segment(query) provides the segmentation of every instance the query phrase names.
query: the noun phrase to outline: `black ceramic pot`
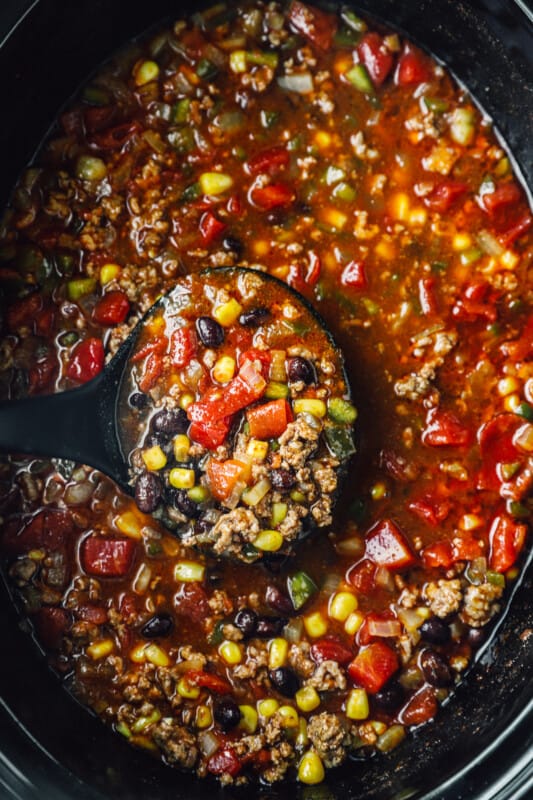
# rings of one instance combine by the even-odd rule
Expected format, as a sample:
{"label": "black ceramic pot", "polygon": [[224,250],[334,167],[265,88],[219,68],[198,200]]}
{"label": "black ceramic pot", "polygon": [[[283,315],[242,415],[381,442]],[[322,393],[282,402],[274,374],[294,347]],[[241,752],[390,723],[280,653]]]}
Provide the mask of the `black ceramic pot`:
{"label": "black ceramic pot", "polygon": [[[434,723],[428,724],[391,754],[363,763],[355,760],[331,774],[321,787],[276,786],[252,792],[267,799],[338,800],[389,800],[413,798],[432,800],[516,800],[533,797],[533,614],[532,610],[533,568],[531,555],[521,582],[515,586],[509,612],[499,624],[470,673]],[[38,798],[93,800],[147,800],[251,797],[250,790],[220,790],[213,781],[202,782],[162,766],[130,747],[77,704],[51,672],[16,611],[5,585],[0,585],[0,797],[27,800]],[[0,176],[0,204],[4,203],[14,182],[61,107],[83,79],[118,46],[165,17],[179,15],[197,6],[184,0],[12,0],[0,0],[0,37],[18,23],[0,46]],[[530,143],[533,127],[533,27],[523,0],[359,0],[357,7],[399,28],[450,66],[493,119],[512,152],[523,179],[533,187],[533,155]]]}

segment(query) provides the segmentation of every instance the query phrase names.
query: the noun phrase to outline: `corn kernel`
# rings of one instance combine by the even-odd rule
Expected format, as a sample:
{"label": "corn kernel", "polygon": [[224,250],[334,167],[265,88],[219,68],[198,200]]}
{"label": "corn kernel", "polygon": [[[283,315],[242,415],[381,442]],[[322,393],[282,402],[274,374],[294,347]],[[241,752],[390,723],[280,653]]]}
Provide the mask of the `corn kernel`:
{"label": "corn kernel", "polygon": [[295,738],[295,744],[297,748],[301,749],[307,745],[309,741],[307,730],[307,722],[305,718],[299,717],[298,732]]}
{"label": "corn kernel", "polygon": [[183,468],[179,467],[175,467],[170,471],[168,479],[171,486],[177,489],[191,489],[195,484],[195,471],[192,469]]}
{"label": "corn kernel", "polygon": [[99,279],[100,279],[100,284],[104,286],[119,276],[122,268],[118,265],[113,263],[107,263],[101,267]]}
{"label": "corn kernel", "polygon": [[258,723],[258,714],[255,708],[249,705],[241,705],[239,708],[241,715],[241,719],[238,727],[250,734],[255,733]]}
{"label": "corn kernel", "polygon": [[251,439],[248,444],[246,454],[251,457],[255,461],[259,463],[264,461],[268,453],[269,445],[267,441],[263,441],[256,439]]}
{"label": "corn kernel", "polygon": [[320,130],[315,133],[314,138],[314,142],[317,147],[321,149],[327,149],[331,147],[332,143],[332,136],[326,131]]}
{"label": "corn kernel", "polygon": [[472,240],[469,234],[463,232],[459,232],[454,235],[452,242],[452,246],[455,251],[462,251],[468,249],[472,244]]}
{"label": "corn kernel", "polygon": [[182,697],[186,699],[196,699],[200,694],[200,688],[189,683],[184,675],[178,682],[177,687],[178,694]]}
{"label": "corn kernel", "polygon": [[327,631],[328,625],[322,614],[318,611],[304,617],[304,624],[307,634],[313,638],[317,638],[324,635]]}
{"label": "corn kernel", "polygon": [[207,705],[201,704],[197,706],[195,717],[195,726],[199,729],[204,729],[210,727],[213,721],[213,718],[211,710]]}
{"label": "corn kernel", "polygon": [[464,531],[468,531],[477,529],[483,525],[483,519],[479,515],[475,514],[466,514],[462,516],[459,522],[459,528]]}
{"label": "corn kernel", "polygon": [[205,566],[200,563],[187,560],[178,561],[174,568],[174,579],[179,582],[199,582],[203,581],[205,573]]}
{"label": "corn kernel", "polygon": [[326,416],[327,410],[326,404],[323,400],[315,398],[296,398],[293,403],[293,409],[295,414],[304,413],[308,413],[318,418],[322,418]]}
{"label": "corn kernel", "polygon": [[276,669],[283,666],[286,662],[288,651],[288,641],[280,637],[277,637],[270,642],[269,649],[269,669]]}
{"label": "corn kernel", "polygon": [[228,327],[234,323],[242,311],[242,307],[236,299],[232,298],[229,301],[218,306],[214,309],[213,314],[214,318],[218,321],[221,326]]}
{"label": "corn kernel", "polygon": [[233,185],[233,179],[227,174],[216,172],[205,172],[200,175],[199,182],[201,190],[204,195],[219,195],[230,189]]}
{"label": "corn kernel", "polygon": [[242,659],[242,653],[241,649],[237,643],[229,640],[225,640],[219,645],[218,652],[227,664],[234,665],[241,663]]}
{"label": "corn kernel", "polygon": [[310,686],[306,686],[298,690],[295,695],[295,700],[299,709],[304,712],[308,712],[312,711],[320,705],[320,696],[314,687]]}
{"label": "corn kernel", "polygon": [[147,645],[145,642],[143,642],[136,645],[130,652],[129,657],[131,661],[138,664],[146,662],[146,657],[145,652]]}
{"label": "corn kernel", "polygon": [[364,615],[359,611],[355,611],[350,614],[345,623],[344,628],[346,632],[350,635],[355,635],[363,623],[364,619]]}
{"label": "corn kernel", "polygon": [[277,700],[273,698],[267,698],[258,702],[257,707],[259,715],[266,718],[270,717],[279,709],[279,704]]}
{"label": "corn kernel", "polygon": [[131,729],[132,733],[136,734],[144,732],[148,727],[161,719],[161,714],[158,709],[154,709],[152,713],[148,715],[144,715],[136,719]]}
{"label": "corn kernel", "polygon": [[231,52],[229,59],[229,63],[231,71],[237,74],[241,73],[245,73],[247,69],[246,51],[242,50],[236,50]]}
{"label": "corn kernel", "polygon": [[393,260],[396,255],[396,250],[393,244],[386,240],[382,240],[375,246],[375,253],[381,258],[388,260]]}
{"label": "corn kernel", "polygon": [[341,622],[345,622],[353,611],[357,610],[358,602],[356,596],[350,592],[343,591],[335,594],[331,599],[329,605],[329,615],[331,618]]}
{"label": "corn kernel", "polygon": [[235,359],[230,356],[223,356],[218,359],[213,368],[212,373],[214,379],[221,384],[229,382],[233,377],[235,373],[236,365]]}
{"label": "corn kernel", "polygon": [[520,383],[516,378],[512,377],[507,377],[500,380],[497,385],[498,393],[502,398],[512,393],[517,392],[520,387]]}
{"label": "corn kernel", "polygon": [[159,445],[155,445],[142,452],[142,458],[147,469],[151,471],[156,471],[164,468],[167,462],[167,457]]}
{"label": "corn kernel", "polygon": [[174,458],[179,462],[186,461],[189,455],[191,443],[187,435],[183,434],[179,434],[175,436],[173,442],[173,446]]}
{"label": "corn kernel", "polygon": [[325,774],[323,763],[317,753],[313,751],[308,751],[302,758],[298,767],[298,780],[303,783],[309,785],[314,785],[320,783],[324,780]]}
{"label": "corn kernel", "polygon": [[85,649],[90,658],[96,661],[106,657],[114,650],[114,643],[112,639],[103,639],[92,644]]}
{"label": "corn kernel", "polygon": [[195,398],[191,393],[186,392],[179,396],[178,402],[178,406],[184,410],[185,410],[194,402]]}
{"label": "corn kernel", "polygon": [[372,486],[371,491],[371,496],[373,500],[380,500],[384,498],[387,494],[387,485],[383,482],[378,482]]}
{"label": "corn kernel", "polygon": [[157,63],[151,60],[146,60],[141,63],[136,70],[135,75],[135,82],[138,87],[157,79],[160,71]]}
{"label": "corn kernel", "polygon": [[321,222],[337,230],[343,229],[349,217],[344,213],[332,207],[326,207],[319,210],[318,217]]}
{"label": "corn kernel", "polygon": [[408,221],[410,209],[410,201],[408,195],[402,191],[393,196],[391,204],[391,210],[393,218],[398,221],[404,222]]}
{"label": "corn kernel", "polygon": [[46,554],[44,550],[37,549],[33,549],[28,552],[28,556],[31,560],[36,561],[42,561],[46,556]]}
{"label": "corn kernel", "polygon": [[283,728],[297,728],[299,723],[299,717],[297,712],[295,708],[291,706],[287,705],[283,705],[278,709],[278,713],[281,718],[280,722]]}
{"label": "corn kernel", "polygon": [[510,250],[506,250],[500,257],[500,262],[503,267],[510,270],[515,268],[519,261],[519,256],[514,252]]}
{"label": "corn kernel", "polygon": [[205,486],[200,485],[196,485],[187,491],[188,496],[193,502],[197,503],[201,503],[206,502],[209,498],[210,494],[208,490]]}
{"label": "corn kernel", "polygon": [[345,711],[346,715],[349,719],[358,720],[363,720],[368,718],[369,712],[369,703],[366,690],[361,688],[353,688],[347,697]]}
{"label": "corn kernel", "polygon": [[518,393],[508,394],[504,399],[503,404],[505,410],[513,413],[517,410],[521,403],[520,397]]}
{"label": "corn kernel", "polygon": [[296,503],[305,503],[306,501],[306,495],[300,491],[296,489],[291,491],[290,496],[292,500]]}
{"label": "corn kernel", "polygon": [[119,531],[130,538],[138,540],[142,538],[142,526],[136,515],[131,511],[126,511],[115,518],[115,525]]}
{"label": "corn kernel", "polygon": [[170,664],[170,659],[165,651],[155,643],[151,643],[146,647],[145,652],[146,659],[156,666],[163,667],[168,667]]}
{"label": "corn kernel", "polygon": [[253,242],[252,246],[255,256],[259,258],[266,256],[270,251],[270,247],[271,247],[269,242],[265,240],[260,240]]}
{"label": "corn kernel", "polygon": [[409,224],[412,226],[421,226],[425,224],[427,220],[427,213],[424,208],[419,206],[414,208],[409,214]]}
{"label": "corn kernel", "polygon": [[260,533],[253,542],[254,547],[262,551],[270,552],[274,552],[280,549],[283,544],[283,536],[278,530],[265,530],[260,532]]}

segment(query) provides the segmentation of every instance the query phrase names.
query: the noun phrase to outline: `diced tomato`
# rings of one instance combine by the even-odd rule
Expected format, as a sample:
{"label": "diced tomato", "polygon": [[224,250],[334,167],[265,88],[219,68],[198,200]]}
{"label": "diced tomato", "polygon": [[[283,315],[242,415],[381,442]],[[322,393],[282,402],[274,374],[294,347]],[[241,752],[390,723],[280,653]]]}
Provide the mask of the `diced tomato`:
{"label": "diced tomato", "polygon": [[498,311],[496,306],[497,296],[492,290],[488,283],[481,281],[477,281],[468,284],[464,290],[461,297],[455,304],[452,309],[452,314],[457,321],[473,322],[480,318],[486,320],[491,323],[495,322],[498,316]]}
{"label": "diced tomato", "polygon": [[203,587],[198,582],[192,583],[184,583],[180,588],[174,599],[175,608],[178,615],[184,616],[196,623],[202,622],[211,614],[207,594]]}
{"label": "diced tomato", "polygon": [[73,351],[67,366],[66,373],[67,377],[80,383],[84,383],[96,377],[103,370],[105,357],[103,344],[100,338],[93,337],[89,337],[78,344]]}
{"label": "diced tomato", "polygon": [[439,446],[466,446],[470,444],[473,438],[470,429],[465,426],[452,412],[443,410],[437,408],[433,408],[428,411],[426,418],[425,426],[422,436],[422,442],[426,445],[434,447]]}
{"label": "diced tomato", "polygon": [[6,320],[7,326],[10,331],[14,332],[21,326],[28,326],[32,325],[37,315],[43,307],[43,298],[38,292],[34,292],[8,306],[9,307],[6,314]]}
{"label": "diced tomato", "polygon": [[439,213],[444,213],[448,211],[456,200],[466,192],[467,186],[460,182],[453,180],[446,180],[437,184],[430,194],[425,197],[424,201],[428,208]]}
{"label": "diced tomato", "polygon": [[277,183],[264,186],[253,186],[250,194],[250,198],[254,205],[263,210],[270,210],[277,207],[285,207],[289,205],[293,202],[295,196],[293,190],[285,184],[281,183]]}
{"label": "diced tomato", "polygon": [[95,133],[90,139],[89,144],[101,150],[108,151],[121,149],[134,135],[140,131],[140,124],[136,121],[124,123],[99,133]]}
{"label": "diced tomato", "polygon": [[480,447],[483,465],[478,481],[478,489],[497,490],[504,479],[499,471],[502,464],[515,462],[519,459],[520,455],[513,442],[513,437],[522,422],[521,418],[514,414],[508,413],[503,413],[497,415],[479,428],[477,437]]}
{"label": "diced tomato", "polygon": [[421,310],[425,316],[438,314],[438,305],[435,294],[435,278],[423,278],[419,280],[419,298]]}
{"label": "diced tomato", "polygon": [[82,543],[80,549],[80,559],[82,567],[86,573],[100,577],[123,577],[128,573],[132,565],[136,549],[136,542],[131,539],[119,539],[90,535]]}
{"label": "diced tomato", "polygon": [[406,725],[419,725],[435,717],[438,709],[438,705],[435,694],[435,690],[431,687],[425,686],[414,695],[403,708],[399,715],[400,722]]}
{"label": "diced tomato", "polygon": [[170,359],[173,366],[179,369],[186,367],[197,353],[197,339],[195,331],[190,327],[184,326],[173,331],[170,338]]}
{"label": "diced tomato", "polygon": [[145,344],[131,356],[130,363],[137,363],[144,360],[149,355],[152,353],[157,353],[162,354],[166,352],[168,345],[168,341],[166,336],[158,336]]}
{"label": "diced tomato", "polygon": [[217,694],[229,694],[232,690],[230,683],[226,680],[214,674],[202,671],[190,671],[185,674],[187,683],[192,685],[207,689]]}
{"label": "diced tomato", "polygon": [[48,336],[52,330],[55,318],[55,310],[51,307],[44,307],[37,315],[34,321],[35,332],[39,335],[44,336]]}
{"label": "diced tomato", "polygon": [[305,282],[308,286],[313,287],[316,285],[321,273],[321,259],[312,249],[308,253],[309,264],[305,278]]}
{"label": "diced tomato", "polygon": [[246,415],[250,430],[250,435],[254,438],[265,440],[279,437],[286,430],[287,426],[293,417],[291,408],[288,402],[284,399],[277,399],[248,410]]}
{"label": "diced tomato", "polygon": [[522,196],[519,187],[513,182],[501,184],[493,192],[482,194],[481,201],[482,208],[490,215],[493,216],[502,209],[512,206],[520,202]]}
{"label": "diced tomato", "polygon": [[56,550],[63,546],[73,530],[72,518],[70,512],[51,509],[47,509],[37,513],[28,519],[19,517],[8,520],[4,525],[2,533],[2,547],[11,555],[22,555],[33,549],[43,548],[47,550]]}
{"label": "diced tomato", "polygon": [[375,581],[376,565],[368,559],[364,559],[350,568],[346,575],[346,579],[349,584],[358,590],[362,594],[367,594],[371,592],[375,585]]}
{"label": "diced tomato", "polygon": [[240,354],[238,360],[239,368],[243,366],[246,361],[252,362],[259,362],[260,366],[260,370],[263,378],[268,379],[271,365],[271,356],[269,351],[256,348],[249,348]]}
{"label": "diced tomato", "polygon": [[477,539],[471,535],[464,534],[463,536],[454,538],[452,542],[452,552],[454,562],[459,561],[470,561],[484,555],[484,549],[482,541]]}
{"label": "diced tomato", "polygon": [[56,650],[60,648],[63,636],[67,631],[71,624],[71,619],[70,614],[66,609],[59,607],[42,607],[33,616],[33,620],[36,630],[38,638],[43,646],[52,650]]}
{"label": "diced tomato", "polygon": [[239,774],[242,768],[242,762],[231,747],[224,747],[211,756],[207,762],[207,770],[212,774],[217,775],[221,775],[226,773],[234,777]]}
{"label": "diced tomato", "polygon": [[230,496],[238,481],[243,479],[243,473],[247,466],[238,460],[230,459],[222,462],[215,459],[209,459],[207,466],[207,473],[211,492],[215,499],[220,501],[224,501]]}
{"label": "diced tomato", "polygon": [[95,625],[100,625],[106,623],[108,618],[107,611],[104,607],[91,604],[84,604],[76,607],[74,613],[77,618]]}
{"label": "diced tomato", "polygon": [[502,232],[500,231],[499,240],[502,245],[506,247],[511,247],[517,239],[527,232],[533,223],[533,216],[526,210],[522,215],[512,222],[511,226]]}
{"label": "diced tomato", "polygon": [[533,314],[529,316],[521,335],[516,339],[505,342],[501,345],[501,350],[504,355],[516,361],[527,361],[533,359]]}
{"label": "diced tomato", "polygon": [[288,166],[290,158],[289,153],[285,147],[281,146],[276,146],[271,148],[261,151],[251,158],[247,164],[250,174],[254,175],[267,173],[272,175]]}
{"label": "diced tomato", "polygon": [[189,429],[189,436],[194,441],[210,450],[214,450],[218,447],[223,444],[227,437],[231,425],[230,418],[225,418],[218,420],[208,420],[201,422],[193,422]]}
{"label": "diced tomato", "polygon": [[83,110],[83,118],[86,131],[90,134],[103,130],[109,127],[114,119],[117,107],[109,105],[108,106],[96,107],[95,106],[87,107]]}
{"label": "diced tomato", "polygon": [[432,568],[437,568],[441,567],[445,569],[449,568],[453,564],[454,560],[451,541],[444,540],[432,544],[426,547],[422,552],[422,560],[425,567]]}
{"label": "diced tomato", "polygon": [[139,601],[139,597],[131,592],[124,592],[120,598],[119,609],[124,621],[126,625],[136,625],[138,621],[139,615],[138,607]]}
{"label": "diced tomato", "polygon": [[[401,635],[401,623],[389,609],[381,613],[373,612],[369,612],[366,616],[356,636],[357,641],[360,646],[365,646],[374,641],[379,641],[379,637],[386,635],[387,637],[391,636],[396,637]],[[378,633],[374,632],[373,628],[381,626],[383,630]]]}
{"label": "diced tomato", "polygon": [[418,84],[429,81],[432,76],[432,71],[428,59],[422,52],[411,45],[407,44],[399,58],[398,64],[395,76],[396,85],[403,86]]}
{"label": "diced tomato", "polygon": [[223,233],[227,226],[222,222],[210,211],[206,211],[200,218],[199,228],[203,244],[208,246]]}
{"label": "diced tomato", "polygon": [[332,41],[337,29],[337,20],[334,14],[327,13],[313,6],[302,3],[300,0],[292,0],[289,7],[288,14],[289,21],[295,29],[309,40],[313,44],[321,50],[326,51],[331,47]]}
{"label": "diced tomato", "polygon": [[323,639],[316,642],[311,646],[310,653],[312,659],[319,664],[325,661],[333,660],[342,665],[349,663],[353,658],[353,652],[340,642],[338,639],[331,637],[332,638]]}
{"label": "diced tomato", "polygon": [[489,538],[491,547],[490,552],[489,564],[491,569],[500,573],[504,573],[514,565],[525,543],[527,532],[527,525],[522,523],[518,523],[505,514],[500,514],[495,517],[490,528]]}
{"label": "diced tomato", "polygon": [[344,269],[341,275],[341,284],[353,288],[361,289],[366,288],[368,284],[366,274],[365,263],[362,261],[350,261]]}
{"label": "diced tomato", "polygon": [[357,51],[360,59],[366,68],[374,85],[377,87],[381,86],[392,70],[394,59],[393,54],[385,47],[383,39],[378,33],[372,32],[365,34],[358,46]]}
{"label": "diced tomato", "polygon": [[389,519],[385,519],[376,524],[368,533],[366,538],[365,557],[376,564],[392,569],[404,569],[414,564],[415,559],[403,534],[395,523]]}
{"label": "diced tomato", "polygon": [[152,389],[163,370],[163,360],[161,354],[157,352],[153,352],[148,355],[145,363],[142,376],[138,383],[140,391],[147,392]]}
{"label": "diced tomato", "polygon": [[58,366],[57,357],[53,354],[49,354],[43,359],[39,361],[30,368],[28,375],[29,383],[28,390],[31,395],[43,390],[49,385],[58,372]]}
{"label": "diced tomato", "polygon": [[420,498],[412,501],[408,504],[408,509],[415,514],[421,519],[425,520],[428,524],[434,527],[446,519],[449,513],[451,506],[450,502],[443,498],[439,498],[428,495],[425,495]]}
{"label": "diced tomato", "polygon": [[115,325],[123,323],[126,319],[130,310],[130,303],[125,293],[119,290],[115,290],[106,293],[97,303],[93,311],[93,318],[99,325]]}
{"label": "diced tomato", "polygon": [[194,423],[210,424],[215,421],[221,420],[245,408],[263,396],[266,386],[266,381],[250,361],[245,361],[241,367],[237,376],[212,398],[206,398],[190,405],[187,411],[188,419]]}
{"label": "diced tomato", "polygon": [[354,682],[372,694],[377,693],[399,668],[399,661],[395,652],[385,643],[377,640],[361,650],[348,667],[348,673]]}

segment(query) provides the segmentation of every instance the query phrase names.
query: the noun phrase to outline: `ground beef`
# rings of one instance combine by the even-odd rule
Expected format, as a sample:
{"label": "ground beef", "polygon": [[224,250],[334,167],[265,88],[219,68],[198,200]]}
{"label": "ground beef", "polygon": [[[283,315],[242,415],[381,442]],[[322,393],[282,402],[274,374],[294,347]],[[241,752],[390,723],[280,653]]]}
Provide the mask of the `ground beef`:
{"label": "ground beef", "polygon": [[293,669],[297,672],[300,677],[309,678],[312,676],[316,666],[315,662],[309,657],[310,645],[306,642],[303,641],[297,644],[293,644],[290,648],[288,654],[288,660]]}
{"label": "ground beef", "polygon": [[345,760],[350,742],[350,735],[343,726],[338,716],[327,711],[312,717],[309,721],[307,731],[309,739],[326,767],[338,766]]}
{"label": "ground beef", "polygon": [[312,516],[315,522],[320,528],[331,524],[332,520],[332,497],[328,495],[323,495],[317,502],[312,505],[311,512]]}
{"label": "ground beef", "polygon": [[411,400],[417,400],[428,394],[432,388],[432,384],[436,377],[436,371],[432,365],[426,364],[417,372],[413,372],[395,382],[394,389],[397,396]]}
{"label": "ground beef", "polygon": [[267,646],[261,642],[248,645],[246,652],[246,660],[233,668],[233,677],[245,681],[251,679],[255,679],[261,682],[261,678],[266,679],[268,659],[268,653]]}
{"label": "ground beef", "polygon": [[199,753],[195,741],[195,737],[185,728],[176,724],[173,720],[164,719],[152,730],[152,735],[155,742],[161,749],[167,761],[172,764],[177,764],[184,768],[189,769],[193,768],[198,758]]}
{"label": "ground beef", "polygon": [[441,618],[445,618],[449,615],[458,611],[460,607],[462,599],[461,583],[458,579],[448,580],[441,579],[436,582],[429,582],[424,588],[424,595],[433,614]]}
{"label": "ground beef", "polygon": [[487,623],[499,610],[499,605],[493,601],[500,598],[503,592],[503,588],[487,582],[477,586],[469,586],[466,590],[464,596],[464,606],[460,616],[465,623],[472,627],[481,627]]}
{"label": "ground beef", "polygon": [[298,469],[304,466],[310,456],[317,448],[321,431],[321,427],[317,428],[311,426],[305,417],[305,415],[299,414],[293,422],[288,425],[284,433],[280,436],[279,441],[280,446],[278,452],[283,468],[291,468]]}
{"label": "ground beef", "polygon": [[306,685],[314,687],[317,691],[321,692],[339,690],[343,691],[346,687],[346,677],[338,662],[331,660],[326,660],[317,665],[311,677],[305,681]]}
{"label": "ground beef", "polygon": [[218,520],[212,532],[212,537],[214,541],[213,549],[216,553],[228,555],[234,554],[236,555],[240,554],[244,542],[252,542],[257,536],[260,530],[259,523],[255,515],[252,510],[241,508],[237,508],[223,515]]}

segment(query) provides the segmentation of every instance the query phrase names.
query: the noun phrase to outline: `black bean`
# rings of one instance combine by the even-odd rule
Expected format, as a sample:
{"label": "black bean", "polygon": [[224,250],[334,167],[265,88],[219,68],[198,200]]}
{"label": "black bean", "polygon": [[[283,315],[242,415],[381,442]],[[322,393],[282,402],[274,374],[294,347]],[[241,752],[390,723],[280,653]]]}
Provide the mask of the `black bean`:
{"label": "black bean", "polygon": [[404,703],[404,691],[400,684],[396,681],[390,681],[379,691],[373,695],[373,701],[380,710],[388,714],[392,714]]}
{"label": "black bean", "polygon": [[304,216],[309,216],[312,212],[312,208],[309,204],[302,201],[297,201],[294,206],[295,211],[300,214]]}
{"label": "black bean", "polygon": [[243,249],[243,245],[242,241],[232,236],[226,236],[222,241],[222,245],[225,250],[233,253],[238,257],[242,256]]}
{"label": "black bean", "polygon": [[145,623],[141,629],[141,635],[145,638],[151,639],[153,638],[169,636],[174,627],[174,622],[172,617],[167,613],[161,612],[155,614]]}
{"label": "black bean", "polygon": [[214,719],[224,731],[228,731],[235,727],[240,723],[241,715],[238,705],[232,700],[222,700],[215,705],[214,712]]}
{"label": "black bean", "polygon": [[224,331],[221,325],[215,320],[207,316],[203,316],[197,319],[196,324],[197,331],[201,341],[206,347],[217,347],[223,343],[224,339]]}
{"label": "black bean", "polygon": [[268,638],[276,636],[280,634],[287,621],[286,619],[278,617],[269,617],[263,616],[258,619],[256,631],[256,636],[264,638]]}
{"label": "black bean", "polygon": [[294,614],[294,608],[290,599],[287,594],[274,585],[269,585],[266,590],[265,597],[266,602],[272,609],[285,616],[289,616]]}
{"label": "black bean", "polygon": [[299,681],[294,671],[287,667],[281,667],[269,671],[269,678],[276,689],[284,696],[290,698],[294,697],[299,688]]}
{"label": "black bean", "polygon": [[258,622],[258,615],[252,609],[244,608],[237,612],[234,619],[235,626],[242,632],[245,637],[250,637],[255,634]]}
{"label": "black bean", "polygon": [[261,563],[265,570],[275,575],[279,574],[284,566],[287,562],[289,557],[285,554],[272,552],[273,553],[265,553],[261,561]]}
{"label": "black bean", "polygon": [[286,491],[292,488],[296,481],[294,473],[291,469],[280,469],[271,470],[270,478],[273,489],[280,491]]}
{"label": "black bean", "polygon": [[298,356],[290,359],[288,366],[288,376],[290,382],[299,382],[301,381],[306,384],[311,384],[316,382],[316,373],[313,364],[308,359]]}
{"label": "black bean", "polygon": [[439,618],[435,616],[432,616],[425,621],[420,627],[419,629],[423,639],[433,644],[446,644],[449,640],[451,635],[449,626]]}
{"label": "black bean", "polygon": [[138,508],[145,513],[152,513],[156,508],[161,500],[162,492],[162,485],[158,476],[153,473],[145,471],[138,476],[135,486],[135,498]]}
{"label": "black bean", "polygon": [[270,313],[268,309],[263,307],[258,307],[242,313],[239,318],[239,323],[244,326],[249,327],[257,327],[265,321],[269,317]]}
{"label": "black bean", "polygon": [[438,653],[430,649],[425,649],[420,656],[420,664],[425,680],[432,685],[438,687],[442,687],[449,686],[453,681],[452,675],[449,667],[445,659]]}
{"label": "black bean", "polygon": [[479,647],[486,641],[488,633],[485,627],[480,628],[469,628],[467,635],[467,639],[470,645],[475,648]]}
{"label": "black bean", "polygon": [[266,219],[268,223],[273,226],[281,226],[285,225],[288,221],[288,215],[286,211],[282,209],[278,208],[271,211],[266,215]]}
{"label": "black bean", "polygon": [[165,492],[168,502],[170,503],[185,516],[190,519],[193,519],[199,517],[201,513],[201,509],[199,508],[198,504],[191,500],[188,495],[186,490],[182,489],[176,489],[170,488]]}
{"label": "black bean", "polygon": [[166,437],[170,437],[187,431],[189,424],[186,413],[182,408],[175,409],[165,408],[153,416],[151,420],[151,428],[154,434],[161,434]]}
{"label": "black bean", "polygon": [[141,410],[147,407],[148,401],[148,396],[141,392],[136,392],[131,394],[129,398],[129,404],[134,408]]}

